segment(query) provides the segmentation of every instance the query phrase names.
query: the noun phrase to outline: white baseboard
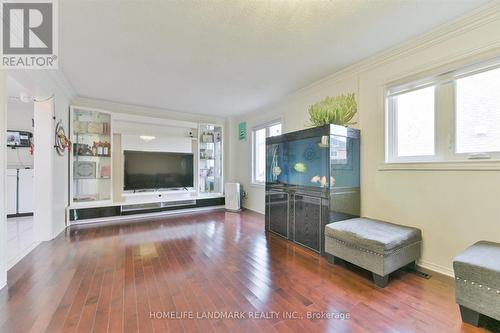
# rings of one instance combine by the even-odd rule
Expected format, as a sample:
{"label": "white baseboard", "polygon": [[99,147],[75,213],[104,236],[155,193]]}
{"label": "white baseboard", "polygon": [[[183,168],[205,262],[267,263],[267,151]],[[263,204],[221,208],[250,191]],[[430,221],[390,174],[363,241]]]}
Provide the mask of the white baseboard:
{"label": "white baseboard", "polygon": [[18,255],[14,258],[10,260],[9,261],[7,265],[7,270],[9,270],[16,264],[20,261],[33,250],[41,243],[39,242],[34,242],[32,245],[25,249]]}
{"label": "white baseboard", "polygon": [[422,267],[441,274],[451,277],[454,277],[454,274],[453,269],[440,265],[429,262],[425,260],[419,260],[418,265]]}
{"label": "white baseboard", "polygon": [[265,215],[265,213],[255,210],[251,208],[245,207],[241,207],[245,210],[247,210],[257,214],[264,215]]}

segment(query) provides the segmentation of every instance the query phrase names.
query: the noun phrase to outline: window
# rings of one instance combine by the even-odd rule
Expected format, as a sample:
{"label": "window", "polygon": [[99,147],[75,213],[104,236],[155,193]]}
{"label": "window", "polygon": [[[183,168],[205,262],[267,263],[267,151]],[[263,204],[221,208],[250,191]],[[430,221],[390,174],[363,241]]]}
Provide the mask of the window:
{"label": "window", "polygon": [[434,87],[430,87],[395,96],[395,107],[397,126],[397,155],[401,157],[434,155]]}
{"label": "window", "polygon": [[392,162],[399,162],[431,159],[435,153],[435,94],[436,90],[435,86],[422,88],[391,95],[388,99],[389,107],[389,112],[388,117],[391,125],[389,127],[389,154],[388,159]]}
{"label": "window", "polygon": [[466,77],[456,80],[456,153],[469,153],[496,152],[500,151],[500,68],[484,72]]}
{"label": "window", "polygon": [[252,183],[257,184],[265,184],[266,162],[266,145],[265,141],[266,137],[280,135],[282,126],[280,122],[273,122],[273,123],[260,126],[253,129],[252,136]]}
{"label": "window", "polygon": [[473,159],[500,159],[500,88],[500,59],[496,62],[485,63],[410,83],[388,88],[386,100],[387,111],[386,124],[386,162],[391,163],[418,162],[443,162]]}

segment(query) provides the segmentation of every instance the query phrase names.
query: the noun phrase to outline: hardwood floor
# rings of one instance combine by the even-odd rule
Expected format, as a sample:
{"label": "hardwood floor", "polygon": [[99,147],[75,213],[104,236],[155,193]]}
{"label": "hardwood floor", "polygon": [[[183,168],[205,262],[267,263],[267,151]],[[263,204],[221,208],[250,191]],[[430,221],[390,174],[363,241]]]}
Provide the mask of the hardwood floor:
{"label": "hardwood floor", "polygon": [[[151,221],[70,229],[51,242],[43,243],[8,272],[8,288],[0,291],[0,332],[242,332],[481,332],[485,331],[461,323],[458,308],[454,302],[453,279],[435,274],[429,281],[409,273],[397,273],[386,289],[377,289],[369,279],[370,274],[356,269],[330,265],[322,258],[276,236],[264,234],[263,216],[252,212],[235,213],[215,212],[163,217]],[[307,317],[308,313],[317,315],[349,316],[345,319],[284,319],[285,314],[294,317]],[[237,312],[248,319],[188,319],[209,315],[224,315],[228,316]],[[267,314],[268,319],[250,318]]]}

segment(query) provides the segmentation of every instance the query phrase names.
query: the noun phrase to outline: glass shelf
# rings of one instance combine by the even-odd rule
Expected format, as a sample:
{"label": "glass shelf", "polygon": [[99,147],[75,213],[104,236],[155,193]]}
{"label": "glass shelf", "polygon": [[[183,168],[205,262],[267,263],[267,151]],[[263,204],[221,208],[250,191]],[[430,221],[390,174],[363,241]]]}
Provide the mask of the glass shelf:
{"label": "glass shelf", "polygon": [[223,130],[222,126],[216,125],[204,124],[199,126],[198,137],[198,141],[199,179],[198,184],[199,192],[203,194],[214,193],[214,194],[223,193]]}
{"label": "glass shelf", "polygon": [[111,115],[105,112],[91,109],[76,107],[71,107],[71,121],[72,127],[71,131],[73,147],[71,156],[72,160],[71,167],[71,204],[98,202],[111,200],[112,187],[111,176],[112,165],[111,152],[112,145],[111,126]]}
{"label": "glass shelf", "polygon": [[102,155],[103,156],[97,155],[74,155],[75,158],[84,158],[82,157],[89,158],[109,158],[112,156]]}

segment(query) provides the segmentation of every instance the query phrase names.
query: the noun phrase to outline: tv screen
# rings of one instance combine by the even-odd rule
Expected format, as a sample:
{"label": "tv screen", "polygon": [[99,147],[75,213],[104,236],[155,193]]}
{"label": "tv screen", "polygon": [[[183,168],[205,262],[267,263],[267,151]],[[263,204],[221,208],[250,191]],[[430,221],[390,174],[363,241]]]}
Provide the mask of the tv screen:
{"label": "tv screen", "polygon": [[12,147],[30,147],[31,141],[30,143],[31,136],[32,138],[32,133],[24,131],[19,131],[7,130],[7,146]]}
{"label": "tv screen", "polygon": [[136,151],[126,151],[124,153],[124,190],[131,190],[161,189],[174,188],[193,187],[193,154],[185,153],[152,152]]}

